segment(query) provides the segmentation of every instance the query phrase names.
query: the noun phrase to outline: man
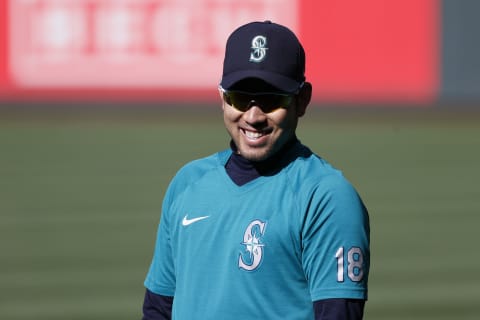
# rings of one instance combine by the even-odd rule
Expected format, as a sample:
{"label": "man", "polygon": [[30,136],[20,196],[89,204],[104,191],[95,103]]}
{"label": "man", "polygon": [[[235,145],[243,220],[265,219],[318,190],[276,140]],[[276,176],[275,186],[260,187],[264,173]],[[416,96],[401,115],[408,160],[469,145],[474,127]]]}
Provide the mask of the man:
{"label": "man", "polygon": [[176,174],[165,195],[154,255],[145,283],[147,289],[143,307],[144,319],[172,319],[180,320],[203,319],[225,320],[232,319],[362,319],[366,298],[369,267],[369,224],[367,211],[357,193],[341,173],[300,143],[296,135],[298,119],[303,116],[310,101],[312,86],[304,80],[305,53],[296,36],[286,27],[267,21],[249,23],[235,30],[227,41],[222,80],[219,87],[226,129],[232,138],[230,148],[186,165]]}

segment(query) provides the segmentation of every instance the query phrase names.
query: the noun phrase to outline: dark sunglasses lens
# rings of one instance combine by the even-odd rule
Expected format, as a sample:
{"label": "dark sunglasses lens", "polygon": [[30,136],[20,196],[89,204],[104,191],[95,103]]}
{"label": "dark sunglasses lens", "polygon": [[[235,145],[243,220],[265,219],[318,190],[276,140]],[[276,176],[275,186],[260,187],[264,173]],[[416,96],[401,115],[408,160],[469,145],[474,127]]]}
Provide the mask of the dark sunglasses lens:
{"label": "dark sunglasses lens", "polygon": [[283,95],[277,94],[266,94],[262,95],[257,95],[256,100],[264,112],[268,113],[276,110],[283,107],[284,108],[289,106],[291,102],[292,96]]}
{"label": "dark sunglasses lens", "polygon": [[224,92],[224,98],[227,104],[231,105],[238,110],[244,112],[248,110],[252,104],[257,104],[264,112],[268,113],[282,107],[287,107],[291,102],[292,96],[276,94],[262,94],[256,95],[239,92],[232,91],[230,92]]}
{"label": "dark sunglasses lens", "polygon": [[228,93],[230,100],[231,103],[228,103],[238,110],[243,112],[247,111],[250,106],[251,101],[255,99],[253,95],[251,95],[239,92],[230,92]]}

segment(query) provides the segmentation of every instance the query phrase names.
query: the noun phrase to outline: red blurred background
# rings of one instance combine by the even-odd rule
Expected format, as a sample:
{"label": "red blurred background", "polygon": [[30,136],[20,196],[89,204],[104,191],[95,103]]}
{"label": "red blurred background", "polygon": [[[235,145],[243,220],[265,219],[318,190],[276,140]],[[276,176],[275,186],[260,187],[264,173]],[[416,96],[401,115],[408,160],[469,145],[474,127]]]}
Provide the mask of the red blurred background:
{"label": "red blurred background", "polygon": [[230,1],[128,0],[124,1],[104,0],[33,0],[27,1],[7,0],[0,3],[0,101],[88,100],[103,101],[177,101],[184,102],[209,101],[217,98],[216,86],[220,77],[224,46],[227,36],[235,27],[252,20],[270,20],[286,25],[296,32],[305,47],[307,55],[307,79],[314,84],[314,98],[315,102],[352,103],[413,103],[419,105],[429,105],[438,98],[441,85],[440,60],[441,0],[372,0],[356,1],[296,0]]}

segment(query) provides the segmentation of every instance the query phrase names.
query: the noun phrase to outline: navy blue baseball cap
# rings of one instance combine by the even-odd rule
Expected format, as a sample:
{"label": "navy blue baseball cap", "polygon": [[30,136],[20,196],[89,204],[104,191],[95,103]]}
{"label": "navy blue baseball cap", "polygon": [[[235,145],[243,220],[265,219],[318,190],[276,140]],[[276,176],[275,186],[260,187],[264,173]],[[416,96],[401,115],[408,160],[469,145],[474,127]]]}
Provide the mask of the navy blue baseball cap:
{"label": "navy blue baseball cap", "polygon": [[224,89],[228,89],[235,85],[235,83],[248,78],[256,78],[262,80],[283,92],[292,93],[296,92],[305,80],[305,52],[300,42],[294,33],[286,27],[269,21],[262,22],[252,22],[244,25],[236,29],[227,39],[222,78],[220,84]]}

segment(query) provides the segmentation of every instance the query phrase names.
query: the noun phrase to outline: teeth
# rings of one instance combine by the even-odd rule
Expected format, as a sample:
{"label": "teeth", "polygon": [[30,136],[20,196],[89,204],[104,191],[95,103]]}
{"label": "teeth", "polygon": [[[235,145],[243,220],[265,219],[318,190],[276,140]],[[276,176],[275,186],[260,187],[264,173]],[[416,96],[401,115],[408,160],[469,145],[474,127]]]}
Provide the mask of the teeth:
{"label": "teeth", "polygon": [[245,131],[245,136],[246,134],[247,138],[252,139],[257,139],[263,136],[263,133],[257,132]]}

